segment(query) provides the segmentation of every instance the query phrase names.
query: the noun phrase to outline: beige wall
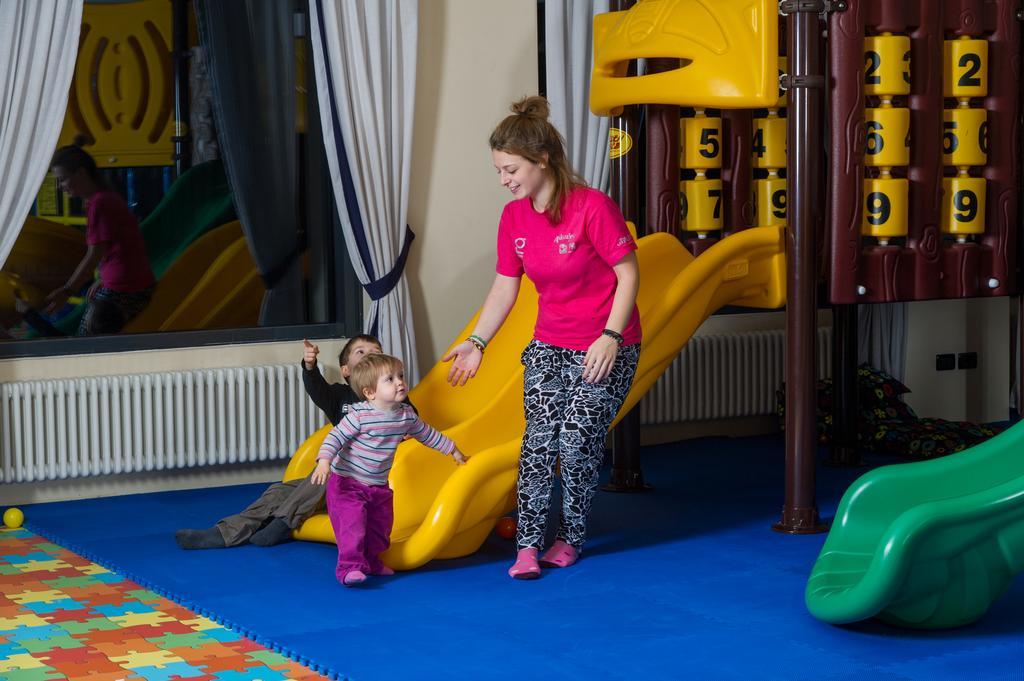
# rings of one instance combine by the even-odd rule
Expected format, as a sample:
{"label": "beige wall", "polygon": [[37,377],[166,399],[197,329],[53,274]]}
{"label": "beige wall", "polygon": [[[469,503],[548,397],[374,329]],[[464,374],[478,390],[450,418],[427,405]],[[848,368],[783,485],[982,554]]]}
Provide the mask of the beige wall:
{"label": "beige wall", "polygon": [[479,307],[494,275],[494,242],[500,210],[510,195],[498,185],[486,141],[497,122],[505,115],[512,100],[538,91],[536,0],[508,0],[482,2],[478,0],[432,0],[421,3],[413,171],[408,222],[417,235],[409,260],[408,273],[413,302],[421,371],[426,373]]}
{"label": "beige wall", "polygon": [[[1010,323],[1011,299],[1004,298],[918,302],[909,304],[907,364],[904,383],[913,391],[905,399],[919,416],[983,422],[1006,419],[1008,415],[1010,383]],[[975,351],[978,355],[978,369],[968,370],[935,371],[935,355],[949,353],[956,354]]]}

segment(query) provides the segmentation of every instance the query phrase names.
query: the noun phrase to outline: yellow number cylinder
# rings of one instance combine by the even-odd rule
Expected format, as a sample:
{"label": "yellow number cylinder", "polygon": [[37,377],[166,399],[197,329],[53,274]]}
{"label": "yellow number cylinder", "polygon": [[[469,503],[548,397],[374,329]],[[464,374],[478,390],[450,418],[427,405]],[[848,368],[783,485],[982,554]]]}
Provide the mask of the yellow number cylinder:
{"label": "yellow number cylinder", "polygon": [[957,98],[984,97],[988,92],[988,43],[984,40],[972,39],[944,40],[943,60],[944,66],[944,82],[943,87],[944,97]]}
{"label": "yellow number cylinder", "polygon": [[722,123],[720,118],[697,116],[690,118],[681,119],[681,140],[682,152],[680,162],[681,167],[686,168],[704,169],[709,168],[720,168],[722,160]]}
{"label": "yellow number cylinder", "polygon": [[943,151],[944,165],[957,166],[981,166],[987,164],[988,141],[987,110],[979,108],[958,108],[944,110],[943,119]]}
{"label": "yellow number cylinder", "polygon": [[722,229],[722,216],[723,186],[721,180],[717,179],[697,179],[680,181],[681,219],[683,231],[700,232],[705,232]]}
{"label": "yellow number cylinder", "polygon": [[864,160],[866,165],[890,167],[908,165],[910,158],[908,139],[910,116],[909,109],[884,107],[882,108],[865,108],[865,131],[866,131]]}
{"label": "yellow number cylinder", "polygon": [[757,226],[763,226],[787,225],[787,183],[784,178],[776,177],[770,177],[766,179],[754,180],[754,186]]}
{"label": "yellow number cylinder", "polygon": [[985,228],[986,182],[985,178],[963,177],[943,178],[942,227],[943,233],[957,235],[982,234]]}
{"label": "yellow number cylinder", "polygon": [[755,118],[753,122],[752,154],[754,168],[786,168],[787,154],[787,123],[786,119],[775,117]]}
{"label": "yellow number cylinder", "polygon": [[865,55],[865,93],[869,95],[901,95],[910,93],[910,39],[906,36],[866,36],[864,45]]}
{"label": "yellow number cylinder", "polygon": [[908,180],[900,178],[865,178],[863,182],[864,201],[863,205],[862,234],[885,240],[892,237],[907,236],[907,209],[909,185]]}

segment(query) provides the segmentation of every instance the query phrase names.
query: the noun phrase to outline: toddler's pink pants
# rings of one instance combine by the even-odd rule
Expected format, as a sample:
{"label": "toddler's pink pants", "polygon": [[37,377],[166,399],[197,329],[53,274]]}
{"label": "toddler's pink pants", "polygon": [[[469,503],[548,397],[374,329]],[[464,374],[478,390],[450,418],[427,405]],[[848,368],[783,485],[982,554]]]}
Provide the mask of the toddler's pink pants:
{"label": "toddler's pink pants", "polygon": [[384,566],[379,557],[389,546],[393,519],[393,493],[389,486],[370,486],[351,478],[332,473],[327,483],[326,497],[328,513],[337,541],[338,557],[335,575],[340,582],[350,571],[359,570],[367,574],[378,574]]}

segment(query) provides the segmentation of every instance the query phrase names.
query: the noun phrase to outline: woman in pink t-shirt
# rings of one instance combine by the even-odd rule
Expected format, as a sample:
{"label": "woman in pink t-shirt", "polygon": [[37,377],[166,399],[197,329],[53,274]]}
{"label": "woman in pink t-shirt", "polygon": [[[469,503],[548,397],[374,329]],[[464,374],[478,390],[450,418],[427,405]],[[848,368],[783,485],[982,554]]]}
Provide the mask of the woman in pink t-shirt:
{"label": "woman in pink t-shirt", "polygon": [[48,295],[44,302],[45,310],[51,314],[61,308],[69,297],[88,282],[98,265],[100,277],[88,291],[88,305],[78,329],[78,336],[118,333],[125,324],[142,311],[152,298],[155,282],[137,219],[122,198],[107,185],[94,160],[82,147],[83,138],[76,138],[75,143],[58,149],[53,157],[51,168],[62,190],[69,195],[85,199],[87,206],[87,221],[86,232],[87,252],[65,284]]}
{"label": "woman in pink t-shirt", "polygon": [[[562,137],[548,120],[549,106],[542,97],[528,97],[512,105],[513,114],[503,120],[489,138],[493,161],[501,182],[516,198],[505,206],[498,228],[496,276],[472,335],[445,355],[444,360],[454,360],[448,377],[452,385],[462,385],[480,370],[487,341],[497,333],[517,298],[522,274],[529,276],[539,292],[539,310],[533,339],[524,352],[524,409],[527,423],[519,463],[518,489],[517,560],[508,573],[516,579],[536,578],[544,567],[567,567],[576,561],[585,540],[587,519],[597,487],[607,431],[629,390],[639,357],[641,330],[635,301],[639,282],[636,246],[614,201],[599,191],[588,188],[567,162]],[[540,559],[556,463],[560,464],[563,503],[556,541]]]}

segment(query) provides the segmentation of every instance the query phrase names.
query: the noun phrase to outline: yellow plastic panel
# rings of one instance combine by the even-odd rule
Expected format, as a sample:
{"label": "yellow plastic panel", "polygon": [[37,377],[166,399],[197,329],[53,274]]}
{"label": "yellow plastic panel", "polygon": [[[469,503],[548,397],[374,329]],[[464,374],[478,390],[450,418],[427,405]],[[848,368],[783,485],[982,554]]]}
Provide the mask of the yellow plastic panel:
{"label": "yellow plastic panel", "polygon": [[982,234],[985,230],[986,182],[985,178],[962,177],[943,178],[942,227],[944,233],[956,235]]}
{"label": "yellow plastic panel", "polygon": [[26,301],[33,306],[39,306],[46,295],[52,289],[42,290],[24,281],[14,273],[0,270],[0,327],[10,327],[20,323],[23,319],[21,313],[17,311],[15,304],[16,296]]}
{"label": "yellow plastic panel", "polygon": [[864,45],[865,59],[865,93],[869,95],[904,95],[910,92],[911,73],[910,68],[910,40],[908,36],[883,35],[866,37]]}
{"label": "yellow plastic panel", "polygon": [[953,166],[981,166],[987,164],[988,142],[987,110],[980,108],[957,108],[944,110],[943,119],[943,164]]}
{"label": "yellow plastic panel", "polygon": [[172,164],[174,126],[171,48],[172,6],[167,0],[142,0],[128,3],[85,3],[78,55],[65,121],[60,138],[60,145],[70,144],[77,133],[95,141],[88,147],[101,167],[115,167]]}
{"label": "yellow plastic panel", "polygon": [[774,116],[764,118],[754,118],[753,123],[752,153],[754,168],[784,168],[787,164],[787,120]]}
{"label": "yellow plastic panel", "polygon": [[[631,9],[594,16],[594,63],[589,107],[596,115],[611,115],[628,104],[671,104],[723,108],[751,108],[772,106],[778,99],[778,4],[772,0],[640,0]],[[627,76],[628,62],[642,58],[679,58],[681,68],[657,74]]]}
{"label": "yellow plastic panel", "polygon": [[86,252],[84,231],[64,224],[29,216],[19,233],[3,267],[3,271],[18,275],[25,283],[39,288],[48,293],[64,284],[74,271]]}
{"label": "yellow plastic panel", "polygon": [[907,236],[907,210],[909,183],[905,178],[866,178],[863,183],[864,200],[862,224],[862,235],[884,238]]}
{"label": "yellow plastic panel", "polygon": [[778,177],[771,177],[766,179],[754,180],[754,186],[756,213],[757,226],[784,226],[787,222],[787,184],[786,179]]}
{"label": "yellow plastic panel", "polygon": [[235,326],[253,326],[257,324],[259,307],[265,291],[244,237],[236,240],[217,256],[195,286],[158,328],[162,331],[190,330],[205,328],[224,328],[203,325],[211,324],[211,320],[224,317],[223,310],[225,305],[239,306],[240,311],[233,319],[240,320]]}
{"label": "yellow plastic panel", "polygon": [[864,161],[866,165],[890,167],[908,165],[910,158],[909,137],[910,114],[907,108],[882,107],[884,108],[865,108],[865,150]]}
{"label": "yellow plastic panel", "polygon": [[20,290],[23,298],[36,307],[45,295],[63,285],[74,271],[87,249],[83,231],[63,224],[29,216],[19,233],[0,274],[0,327],[10,327],[22,321],[21,314],[15,310],[14,290]]}
{"label": "yellow plastic panel", "polygon": [[143,311],[125,326],[124,331],[130,333],[149,332],[159,330],[164,322],[173,315],[189,292],[195,289],[220,255],[244,236],[240,221],[234,221],[215,228],[204,234],[195,241],[169,266],[160,279],[152,299]]}
{"label": "yellow plastic panel", "polygon": [[697,179],[680,181],[681,226],[684,231],[705,232],[722,229],[723,222],[722,215],[723,185],[721,179]]}
{"label": "yellow plastic panel", "polygon": [[[449,459],[411,439],[399,446],[390,476],[395,513],[391,548],[382,556],[386,564],[401,571],[415,568],[433,559],[464,556],[478,549],[499,517],[515,507],[515,486],[520,443],[525,426],[522,408],[523,370],[519,355],[532,336],[537,310],[536,292],[526,280],[509,318],[488,347],[487,359],[478,375],[463,388],[452,388],[445,380],[450,364],[438,362],[409,395],[426,421],[442,428],[470,458],[465,466],[457,466]],[[642,274],[638,301],[644,334],[641,357],[634,381],[616,420],[634,407],[672,362],[702,321],[723,305],[734,304],[773,309],[785,303],[784,231],[780,228],[754,228],[726,237],[695,260],[675,237],[661,232],[639,239],[637,256]],[[311,473],[318,448],[330,427],[326,426],[314,434],[295,452],[283,479],[294,479]],[[299,539],[333,542],[333,532],[325,513],[310,518],[294,534]],[[475,318],[455,338],[462,339],[473,329]]]}
{"label": "yellow plastic panel", "polygon": [[682,146],[680,164],[684,168],[698,169],[721,168],[722,158],[722,118],[699,115],[694,117],[684,118],[680,120]]}
{"label": "yellow plastic panel", "polygon": [[944,40],[943,61],[944,65],[943,90],[945,97],[956,98],[982,97],[988,94],[988,43],[984,40],[970,39]]}

